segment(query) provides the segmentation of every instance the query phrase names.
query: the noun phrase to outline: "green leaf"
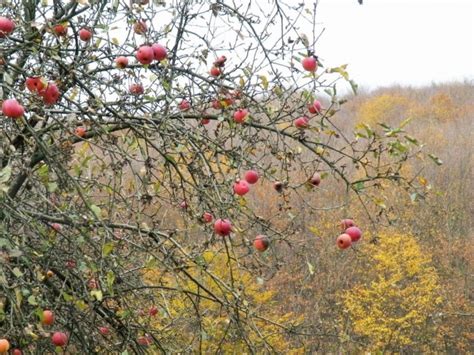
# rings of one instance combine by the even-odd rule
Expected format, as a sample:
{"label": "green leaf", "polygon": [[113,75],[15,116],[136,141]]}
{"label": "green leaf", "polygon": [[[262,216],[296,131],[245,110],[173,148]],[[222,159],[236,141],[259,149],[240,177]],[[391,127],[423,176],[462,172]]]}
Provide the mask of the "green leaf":
{"label": "green leaf", "polygon": [[0,185],[1,183],[5,183],[10,179],[11,175],[11,172],[12,170],[10,165],[8,165],[0,171]]}
{"label": "green leaf", "polygon": [[102,253],[103,257],[107,257],[113,250],[115,246],[114,243],[110,242],[109,243],[105,243],[102,248]]}
{"label": "green leaf", "polygon": [[29,304],[34,306],[38,305],[38,303],[35,296],[34,295],[30,295],[32,296],[29,296],[27,300]]}
{"label": "green leaf", "polygon": [[439,159],[436,155],[432,154],[428,154],[428,155],[435,163],[436,164],[439,166],[443,164],[442,160]]}
{"label": "green leaf", "polygon": [[90,293],[90,295],[96,299],[96,300],[100,302],[103,298],[103,294],[101,290],[92,290]]}
{"label": "green leaf", "polygon": [[18,267],[14,267],[12,271],[14,275],[18,278],[22,277],[23,275],[23,274],[19,268]]}
{"label": "green leaf", "polygon": [[313,265],[308,261],[307,262],[308,270],[311,276],[312,275],[315,273],[315,269]]}
{"label": "green leaf", "polygon": [[96,218],[100,218],[101,214],[101,209],[99,207],[95,205],[91,205],[90,208],[95,216]]}
{"label": "green leaf", "polygon": [[51,183],[49,183],[48,186],[48,191],[52,193],[56,191],[58,187],[57,183],[53,182]]}

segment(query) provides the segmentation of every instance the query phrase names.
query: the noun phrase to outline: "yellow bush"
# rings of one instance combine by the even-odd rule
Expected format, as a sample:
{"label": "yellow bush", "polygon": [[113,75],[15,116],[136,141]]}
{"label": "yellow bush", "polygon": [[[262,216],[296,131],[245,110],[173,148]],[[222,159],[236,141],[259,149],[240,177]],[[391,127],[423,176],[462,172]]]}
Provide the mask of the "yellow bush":
{"label": "yellow bush", "polygon": [[355,333],[366,339],[369,350],[397,351],[403,348],[412,348],[420,350],[421,340],[430,330],[428,322],[430,316],[436,309],[441,300],[438,294],[438,277],[434,268],[430,264],[431,260],[429,256],[422,252],[417,242],[412,236],[393,233],[385,233],[380,235],[377,244],[365,244],[362,250],[365,267],[361,272],[363,282],[358,284],[351,289],[343,293],[342,297],[344,305],[350,317]]}
{"label": "yellow bush", "polygon": [[363,102],[360,107],[357,114],[357,119],[358,123],[363,123],[367,124],[373,128],[379,122],[390,122],[394,120],[400,122],[408,117],[406,116],[411,114],[411,111],[416,109],[415,105],[407,97],[397,94],[383,94],[369,99]]}

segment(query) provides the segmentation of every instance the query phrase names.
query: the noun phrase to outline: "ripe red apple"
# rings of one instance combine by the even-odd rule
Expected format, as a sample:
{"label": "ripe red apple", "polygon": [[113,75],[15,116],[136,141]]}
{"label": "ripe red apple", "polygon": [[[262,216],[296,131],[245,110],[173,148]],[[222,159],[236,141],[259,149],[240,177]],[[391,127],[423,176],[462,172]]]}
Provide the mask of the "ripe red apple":
{"label": "ripe red apple", "polygon": [[294,120],[294,126],[298,128],[299,129],[304,129],[308,127],[309,125],[309,121],[307,117],[302,116]]}
{"label": "ripe red apple", "polygon": [[17,348],[12,350],[12,355],[21,355],[24,353],[19,349]]}
{"label": "ripe red apple", "polygon": [[84,137],[86,133],[86,128],[81,126],[80,126],[75,129],[75,135],[79,136],[80,137]]}
{"label": "ripe red apple", "polygon": [[213,218],[213,215],[211,213],[207,212],[205,212],[202,217],[202,218],[205,223],[209,223],[212,222]]}
{"label": "ripe red apple", "polygon": [[345,249],[351,246],[352,242],[352,241],[351,237],[347,234],[344,233],[339,236],[338,237],[336,241],[337,245],[340,249]]}
{"label": "ripe red apple", "polygon": [[10,344],[8,340],[6,339],[0,339],[0,353],[3,354],[5,353],[6,354],[10,347]]}
{"label": "ripe red apple", "polygon": [[361,230],[358,227],[354,226],[353,226],[346,229],[345,234],[349,235],[351,238],[352,242],[356,242],[360,239],[362,234]]}
{"label": "ripe red apple", "polygon": [[8,18],[1,16],[0,17],[0,38],[3,38],[9,35],[14,31],[15,27],[15,23],[11,20]]}
{"label": "ripe red apple", "polygon": [[133,28],[135,33],[140,34],[140,35],[146,33],[146,32],[148,28],[145,21],[144,20],[140,20],[135,22]]}
{"label": "ripe red apple", "polygon": [[144,93],[144,87],[139,83],[135,83],[129,86],[129,92],[134,95],[140,95]]}
{"label": "ripe red apple", "polygon": [[344,232],[347,228],[351,227],[356,226],[356,225],[352,219],[342,219],[340,224],[341,226],[341,228]]}
{"label": "ripe red apple", "polygon": [[89,30],[85,28],[81,28],[83,29],[79,30],[79,36],[81,40],[85,42],[89,41],[92,37],[92,32]]}
{"label": "ripe red apple", "polygon": [[16,99],[6,99],[2,104],[2,113],[6,116],[12,118],[18,118],[24,115],[24,109],[22,105],[20,105]]}
{"label": "ripe red apple", "polygon": [[115,63],[117,67],[118,68],[122,69],[128,66],[128,58],[123,56],[120,56],[115,59]]}
{"label": "ripe red apple", "polygon": [[60,232],[62,229],[62,225],[58,223],[53,223],[52,222],[51,227],[55,232]]}
{"label": "ripe red apple", "polygon": [[276,181],[276,183],[275,181],[273,185],[274,189],[278,192],[281,192],[283,190],[283,186],[284,187],[282,182],[278,181]]}
{"label": "ripe red apple", "polygon": [[45,325],[49,326],[53,324],[55,319],[53,312],[49,310],[45,310],[43,311],[42,324]]}
{"label": "ripe red apple", "polygon": [[148,312],[150,316],[154,316],[158,314],[158,308],[156,306],[152,306],[152,308],[151,306]]}
{"label": "ripe red apple", "polygon": [[214,225],[214,229],[215,233],[221,236],[226,236],[230,234],[232,230],[232,226],[231,222],[227,219],[217,219]]}
{"label": "ripe red apple", "polygon": [[254,247],[259,251],[263,252],[264,251],[269,247],[270,241],[268,237],[264,235],[257,235],[253,243]]}
{"label": "ripe red apple", "polygon": [[244,174],[244,178],[249,184],[253,184],[257,183],[258,179],[259,179],[259,175],[257,171],[253,170],[249,170]]}
{"label": "ripe red apple", "polygon": [[310,183],[314,186],[319,186],[321,181],[321,177],[319,173],[315,172],[312,177],[311,176]]}
{"label": "ripe red apple", "polygon": [[201,119],[201,123],[202,125],[206,125],[210,123],[210,118],[204,117],[206,118],[203,118]]}
{"label": "ripe red apple", "polygon": [[59,90],[57,86],[54,82],[49,82],[47,86],[44,90],[40,92],[40,94],[43,98],[44,103],[48,105],[52,105],[56,103],[58,101],[60,94],[59,95]]}
{"label": "ripe red apple", "polygon": [[248,110],[246,109],[240,109],[236,111],[235,111],[233,115],[234,121],[238,123],[242,123],[245,121],[248,114]]}
{"label": "ripe red apple", "polygon": [[301,62],[303,67],[306,71],[314,72],[317,70],[318,66],[318,64],[316,58],[313,56],[309,56],[311,57],[304,57]]}
{"label": "ripe red apple", "polygon": [[220,100],[216,99],[217,100],[213,100],[211,104],[214,109],[218,110],[222,108],[222,104],[221,104]]}
{"label": "ripe red apple", "polygon": [[149,334],[145,334],[145,335],[138,338],[137,341],[139,345],[146,346],[146,347],[152,344],[153,339],[152,338]]}
{"label": "ripe red apple", "polygon": [[315,114],[320,113],[322,108],[321,104],[318,100],[314,100],[314,102],[313,103],[308,105],[308,111],[313,114]]}
{"label": "ripe red apple", "polygon": [[25,82],[25,85],[30,92],[36,92],[38,93],[44,90],[45,86],[45,84],[44,80],[40,77],[28,77]]}
{"label": "ripe red apple", "polygon": [[104,336],[106,336],[110,334],[110,332],[109,328],[104,326],[105,327],[99,327],[98,329],[100,334]]}
{"label": "ripe red apple", "polygon": [[213,66],[210,70],[210,75],[214,77],[217,77],[221,75],[222,74],[221,69],[215,66]]}
{"label": "ripe red apple", "polygon": [[178,104],[178,108],[182,111],[187,111],[191,108],[191,104],[186,100],[183,100]]}
{"label": "ripe red apple", "polygon": [[68,27],[66,25],[62,24],[58,24],[53,27],[53,32],[58,36],[65,36],[67,35]]}
{"label": "ripe red apple", "polygon": [[224,66],[227,59],[225,56],[221,56],[219,57],[214,61],[213,65],[216,67],[222,67]]}
{"label": "ripe red apple", "polygon": [[236,195],[242,196],[249,192],[250,188],[249,189],[249,184],[244,180],[239,180],[235,182],[233,186],[234,193],[238,194]]}
{"label": "ripe red apple", "polygon": [[149,46],[144,45],[139,48],[136,54],[136,58],[140,63],[145,65],[148,64],[152,63],[154,59],[154,53],[153,49]]}
{"label": "ripe red apple", "polygon": [[165,60],[163,59],[167,58],[167,48],[159,44],[153,44],[152,47],[154,54],[154,59],[160,61]]}
{"label": "ripe red apple", "polygon": [[54,332],[54,333],[51,338],[53,345],[57,346],[62,347],[66,345],[68,341],[68,337],[65,333],[61,332]]}

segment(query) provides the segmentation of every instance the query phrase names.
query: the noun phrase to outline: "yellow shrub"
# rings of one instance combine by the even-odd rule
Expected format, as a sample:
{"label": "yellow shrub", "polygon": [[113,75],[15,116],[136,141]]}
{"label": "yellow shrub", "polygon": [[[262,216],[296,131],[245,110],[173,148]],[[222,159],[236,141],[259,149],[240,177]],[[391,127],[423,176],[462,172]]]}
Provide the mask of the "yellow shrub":
{"label": "yellow shrub", "polygon": [[380,235],[377,244],[365,244],[362,250],[365,267],[361,272],[363,281],[342,294],[344,305],[352,321],[354,332],[366,339],[368,346],[371,350],[397,351],[412,346],[420,350],[420,339],[430,331],[428,323],[429,317],[436,309],[441,300],[438,294],[438,277],[436,271],[430,264],[431,260],[429,256],[423,253],[417,242],[412,236],[393,233],[385,233]]}

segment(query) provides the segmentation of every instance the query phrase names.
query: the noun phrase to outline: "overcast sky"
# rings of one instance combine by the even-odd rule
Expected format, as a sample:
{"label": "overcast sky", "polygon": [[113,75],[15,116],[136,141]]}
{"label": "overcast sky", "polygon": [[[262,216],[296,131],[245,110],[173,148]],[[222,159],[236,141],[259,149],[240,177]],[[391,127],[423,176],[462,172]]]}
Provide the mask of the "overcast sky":
{"label": "overcast sky", "polygon": [[356,0],[320,0],[318,8],[317,19],[320,26],[326,28],[315,50],[329,66],[348,63],[348,69],[351,75],[359,85],[368,88],[398,84],[419,86],[436,82],[474,80],[474,0],[364,0],[364,5],[359,5]]}

